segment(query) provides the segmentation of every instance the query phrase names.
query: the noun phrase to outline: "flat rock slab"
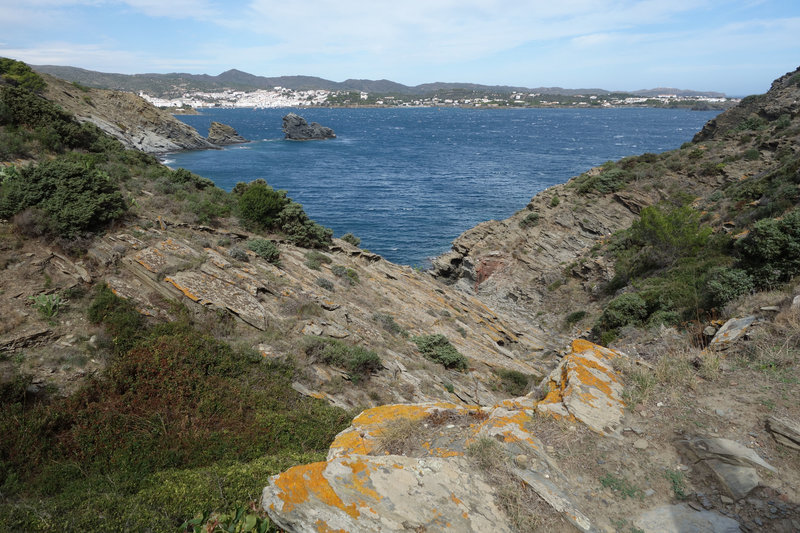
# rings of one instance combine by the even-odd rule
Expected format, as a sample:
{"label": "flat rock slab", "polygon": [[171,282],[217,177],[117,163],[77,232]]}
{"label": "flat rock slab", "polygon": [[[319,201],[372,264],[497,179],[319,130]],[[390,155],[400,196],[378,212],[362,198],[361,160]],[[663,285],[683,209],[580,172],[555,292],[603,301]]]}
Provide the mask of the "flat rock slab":
{"label": "flat rock slab", "polygon": [[733,519],[712,511],[697,511],[685,504],[665,505],[650,510],[642,514],[634,521],[634,525],[645,533],[740,533],[739,523]]}
{"label": "flat rock slab", "polygon": [[776,442],[795,450],[800,450],[800,426],[797,422],[782,418],[771,416],[767,419],[766,425]]}
{"label": "flat rock slab", "polygon": [[714,351],[727,349],[731,345],[741,338],[756,319],[755,315],[746,317],[731,319],[726,322],[718,331],[709,344],[708,349]]}
{"label": "flat rock slab", "polygon": [[571,352],[564,357],[558,367],[551,373],[548,381],[549,391],[545,398],[535,407],[538,413],[578,420],[597,432],[605,435],[619,437],[621,430],[621,423],[624,413],[624,403],[622,399],[623,386],[612,366],[612,361],[618,357],[626,357],[622,353],[580,339],[573,341]]}
{"label": "flat rock slab", "polygon": [[467,465],[467,460],[461,457],[420,459],[400,456],[367,456],[351,455],[330,461],[298,466],[270,479],[270,484],[263,492],[263,505],[278,526],[289,531],[345,531],[349,532],[408,531],[511,532],[507,519],[489,496],[494,492],[481,475]]}
{"label": "flat rock slab", "polygon": [[756,467],[764,468],[776,472],[775,468],[762,459],[755,451],[729,439],[717,438],[695,438],[680,442],[697,462],[703,464],[713,473],[727,493],[735,499],[743,498],[759,485],[760,481]]}

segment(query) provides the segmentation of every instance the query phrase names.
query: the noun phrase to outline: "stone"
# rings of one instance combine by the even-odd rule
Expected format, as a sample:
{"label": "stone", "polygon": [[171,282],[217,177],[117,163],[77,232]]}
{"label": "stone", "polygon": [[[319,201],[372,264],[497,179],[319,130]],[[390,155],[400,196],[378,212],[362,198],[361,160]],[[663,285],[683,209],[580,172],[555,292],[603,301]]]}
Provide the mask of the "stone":
{"label": "stone", "polygon": [[721,327],[709,344],[708,349],[712,351],[725,350],[742,337],[750,326],[755,322],[756,316],[746,316],[748,317],[730,319]]}
{"label": "stone", "polygon": [[620,352],[599,346],[587,341],[579,339],[572,342],[571,352],[564,357],[548,378],[549,391],[545,397],[536,407],[537,413],[578,420],[596,432],[606,435],[621,438],[621,424],[624,413],[624,403],[622,399],[623,386],[612,366],[612,361],[618,357],[627,357]]}
{"label": "stone", "polygon": [[794,296],[794,297],[791,304],[791,309],[796,311],[800,309],[800,295],[796,295],[798,296]]}
{"label": "stone", "polygon": [[637,439],[633,444],[634,448],[638,449],[643,450],[647,448],[649,444],[647,440],[645,439]]}
{"label": "stone", "polygon": [[714,326],[709,325],[705,327],[703,331],[703,335],[710,337],[712,337],[716,334],[717,330]]}
{"label": "stone", "polygon": [[697,511],[685,504],[664,505],[648,510],[634,520],[634,526],[638,528],[645,533],[684,533],[688,532],[699,533],[739,533],[740,529],[737,521],[713,511],[705,510]]}
{"label": "stone", "polygon": [[285,138],[289,140],[316,140],[331,139],[336,137],[334,131],[330,128],[322,126],[315,122],[308,124],[304,118],[294,113],[289,113],[282,118],[283,125],[282,129],[285,134]]}
{"label": "stone", "polygon": [[727,494],[737,500],[746,496],[761,482],[755,467],[761,467],[776,472],[775,468],[768,464],[754,451],[734,441],[721,438],[696,438],[680,442],[690,454],[701,464],[705,465],[716,477]]}
{"label": "stone", "polygon": [[720,499],[723,504],[733,504],[734,502],[735,501],[731,498],[727,496],[721,494]]}
{"label": "stone", "polygon": [[488,485],[481,474],[469,468],[467,459],[461,457],[420,459],[400,456],[352,456],[295,467],[282,474],[270,478],[270,485],[263,490],[262,505],[276,524],[287,531],[332,531],[365,532],[411,530],[450,530],[468,532],[511,532],[505,514],[494,504],[494,488]]}
{"label": "stone", "polygon": [[800,450],[800,424],[794,421],[783,418],[779,418],[771,415],[766,422],[766,428],[777,442],[785,446],[795,450]]}
{"label": "stone", "polygon": [[245,143],[249,141],[243,137],[231,126],[214,121],[212,121],[210,125],[209,132],[207,138],[208,141],[216,145],[228,145]]}

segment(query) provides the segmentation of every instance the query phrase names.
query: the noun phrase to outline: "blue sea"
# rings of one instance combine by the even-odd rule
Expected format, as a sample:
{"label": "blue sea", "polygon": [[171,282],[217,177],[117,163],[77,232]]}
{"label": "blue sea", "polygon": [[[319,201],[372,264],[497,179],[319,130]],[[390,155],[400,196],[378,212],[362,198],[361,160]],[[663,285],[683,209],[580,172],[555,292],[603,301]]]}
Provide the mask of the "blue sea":
{"label": "blue sea", "polygon": [[[334,229],[336,237],[350,231],[361,238],[361,246],[401,264],[422,265],[447,250],[458,235],[482,221],[505,218],[526,205],[532,196],[606,161],[646,152],[660,152],[676,148],[690,138],[718,112],[639,108],[603,109],[520,109],[474,110],[453,108],[334,109],[207,109],[201,115],[177,117],[205,135],[212,120],[228,124],[253,142],[224,149],[167,154],[164,161],[173,168],[183,167],[215,181],[217,185],[229,191],[237,182],[263,178],[274,188],[287,190],[290,197],[301,204],[312,219]],[[308,142],[285,141],[281,130],[282,116],[291,111],[336,130],[337,139]]]}

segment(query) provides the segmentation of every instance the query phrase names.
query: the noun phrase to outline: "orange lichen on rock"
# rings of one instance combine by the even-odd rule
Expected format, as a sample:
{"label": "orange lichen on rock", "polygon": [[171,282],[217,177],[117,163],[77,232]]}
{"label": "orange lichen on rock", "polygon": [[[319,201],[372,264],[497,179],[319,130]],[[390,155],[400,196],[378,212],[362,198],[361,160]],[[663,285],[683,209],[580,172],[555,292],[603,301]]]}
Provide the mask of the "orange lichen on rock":
{"label": "orange lichen on rock", "polygon": [[[366,462],[357,459],[347,462],[341,463],[350,468],[353,473],[352,478],[352,484],[345,485],[357,492],[366,496],[374,500],[381,500],[383,497],[368,485],[370,473],[369,467]],[[366,502],[359,502],[363,508]]]}
{"label": "orange lichen on rock", "polygon": [[188,298],[196,302],[200,301],[200,297],[195,295],[187,288],[181,285],[176,281],[173,278],[167,277],[163,281],[170,283],[174,286],[180,291]]}
{"label": "orange lichen on rock", "polygon": [[309,498],[313,496],[323,504],[341,509],[353,518],[357,518],[360,514],[355,504],[345,505],[332,488],[327,479],[323,476],[323,472],[328,464],[327,462],[319,462],[306,465],[296,466],[275,477],[273,482],[280,490],[278,496],[283,502],[282,512],[289,512],[297,505],[308,502]]}
{"label": "orange lichen on rock", "polygon": [[316,531],[319,533],[349,533],[344,529],[333,529],[328,526],[327,522],[321,519],[318,519],[315,524]]}
{"label": "orange lichen on rock", "polygon": [[613,359],[625,356],[619,352],[579,339],[573,342],[571,351],[551,374],[549,380],[549,391],[545,397],[536,407],[537,412],[558,418],[567,417],[579,420],[595,431],[606,434],[616,434],[623,413],[622,386],[617,375],[610,364]]}

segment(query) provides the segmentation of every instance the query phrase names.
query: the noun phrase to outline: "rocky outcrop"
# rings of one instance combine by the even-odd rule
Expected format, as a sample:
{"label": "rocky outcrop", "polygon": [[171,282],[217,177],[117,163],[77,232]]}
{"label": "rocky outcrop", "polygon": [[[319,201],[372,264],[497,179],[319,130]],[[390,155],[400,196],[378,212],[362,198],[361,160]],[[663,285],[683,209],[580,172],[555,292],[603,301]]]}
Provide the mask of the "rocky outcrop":
{"label": "rocky outcrop", "polygon": [[575,340],[572,344],[572,349],[550,375],[547,381],[546,396],[536,407],[537,413],[579,420],[596,432],[610,436],[620,437],[624,403],[622,399],[623,386],[612,366],[614,360],[626,357],[618,351],[608,349],[583,340]]}
{"label": "rocky outcrop", "polygon": [[285,138],[289,140],[318,140],[331,139],[337,137],[331,128],[323,126],[315,122],[308,124],[304,118],[294,113],[289,113],[281,119],[283,124],[282,129],[285,134]]}
{"label": "rocky outcrop", "polygon": [[[312,359],[305,361],[307,370],[292,384],[296,390],[346,408],[384,403],[442,400],[491,406],[507,396],[499,386],[500,380],[495,371],[515,370],[538,382],[551,371],[554,351],[562,342],[557,335],[548,337],[530,325],[495,313],[475,298],[443,285],[425,274],[381,260],[378,256],[337,240],[326,255],[329,261],[315,268],[308,267],[304,250],[280,241],[281,266],[274,265],[232,243],[248,237],[206,228],[176,227],[162,220],[148,230],[111,234],[97,240],[88,254],[96,264],[117,265],[116,272],[106,277],[108,283],[119,295],[131,299],[144,314],[168,319],[170,310],[153,302],[178,299],[199,312],[206,310],[234,317],[243,329],[242,335],[258,337],[282,324],[291,323],[283,334],[269,343],[255,338],[251,345],[269,358],[303,357],[297,350],[305,334],[343,340],[375,350],[382,360],[382,367],[355,386],[347,371]],[[468,371],[449,370],[423,357],[410,337],[414,335],[444,334],[458,351],[470,360]],[[357,273],[359,281],[355,286],[338,279],[335,273],[346,267]],[[225,239],[228,245],[210,245],[214,239]]]}
{"label": "rocky outcrop", "polygon": [[91,122],[107,133],[121,141],[127,148],[133,148],[149,153],[160,153],[183,150],[216,148],[193,128],[178,120],[167,111],[158,109],[140,97],[131,93],[98,89],[82,89],[62,80],[42,74],[48,85],[44,96],[75,115],[80,122]]}
{"label": "rocky outcrop", "polygon": [[[562,489],[570,482],[544,451],[544,446],[526,425],[534,399],[523,397],[488,408],[442,403],[381,406],[365,411],[355,418],[352,426],[337,436],[330,448],[327,461],[299,466],[271,478],[263,493],[262,504],[275,523],[288,531],[326,531],[337,530],[356,532],[415,530],[479,532],[486,531],[513,531],[508,516],[501,508],[499,493],[502,488],[488,481],[487,474],[470,456],[476,455],[476,446],[490,449],[498,457],[494,471],[502,470],[510,483],[517,483],[536,494],[558,523],[570,522],[579,531],[592,531],[592,522]],[[397,431],[398,426],[406,428],[407,433]],[[392,453],[403,447],[403,454]]]}
{"label": "rocky outcrop", "polygon": [[234,128],[228,125],[213,121],[210,126],[207,140],[216,145],[229,145],[250,142],[240,135],[238,133]]}

